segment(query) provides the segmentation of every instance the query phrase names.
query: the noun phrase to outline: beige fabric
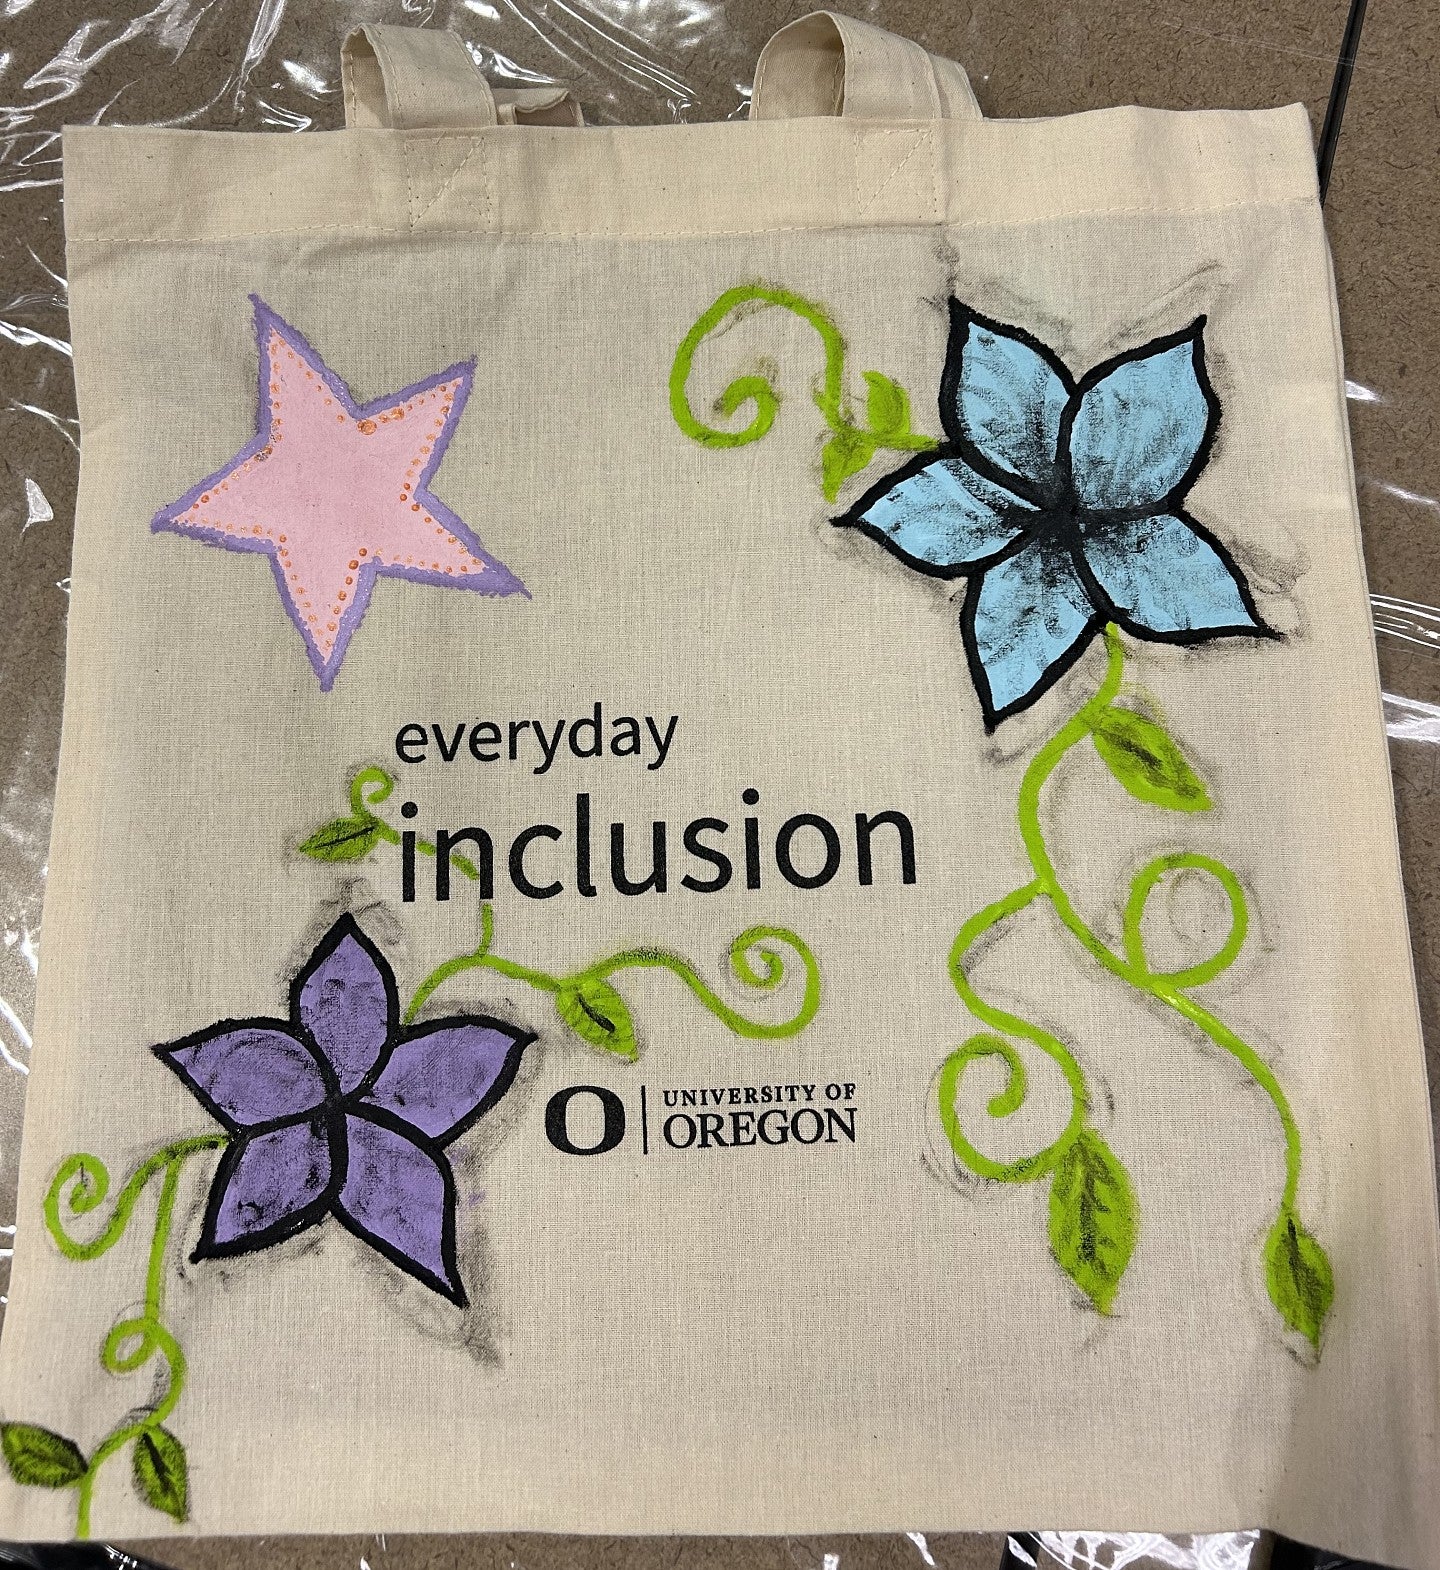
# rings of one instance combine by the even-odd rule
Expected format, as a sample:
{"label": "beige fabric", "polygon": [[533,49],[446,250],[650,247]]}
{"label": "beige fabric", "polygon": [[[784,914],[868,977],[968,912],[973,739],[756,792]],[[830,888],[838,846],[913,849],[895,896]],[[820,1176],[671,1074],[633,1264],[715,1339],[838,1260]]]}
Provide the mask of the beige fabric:
{"label": "beige fabric", "polygon": [[[134,129],[125,141],[149,156],[117,161],[107,130],[68,128],[65,153],[72,171],[71,232],[83,241],[162,246],[304,236],[316,241],[388,235],[667,239],[796,234],[846,227],[888,229],[930,226],[967,234],[1035,224],[1037,211],[1057,223],[1113,218],[1125,226],[1183,211],[1229,223],[1257,207],[1307,207],[1316,201],[1308,119],[1300,107],[1251,113],[1215,111],[1186,115],[1124,107],[1048,121],[890,124],[817,119],[588,130],[582,138],[560,129],[529,127],[523,136],[356,132],[318,133],[292,138]],[[1075,161],[1071,143],[1080,134],[1094,159],[1082,182],[1065,178]],[[302,209],[273,194],[289,181],[307,188]],[[671,168],[704,168],[705,180],[674,180]]]}
{"label": "beige fabric", "polygon": [[459,37],[446,31],[417,29],[371,23],[350,33],[341,51],[342,85],[347,127],[354,129],[476,129],[497,124],[583,126],[581,107],[568,90],[560,86],[492,90]]}
{"label": "beige fabric", "polygon": [[[479,971],[453,978],[434,1005],[487,1009],[541,1032],[516,1089],[462,1146],[461,1255],[473,1306],[457,1312],[328,1223],[266,1253],[188,1265],[211,1168],[195,1157],[182,1182],[165,1310],[189,1357],[190,1381],[170,1424],[189,1450],[193,1533],[513,1529],[685,1532],[1085,1527],[1179,1532],[1259,1525],[1411,1570],[1439,1567],[1440,1292],[1429,1123],[1347,435],[1338,325],[1304,110],[1250,114],[1115,110],[1047,122],[809,118],[628,130],[382,128],[290,137],[82,127],[66,132],[66,212],[82,443],[65,718],[12,1294],[0,1356],[3,1413],[94,1443],[151,1389],[101,1373],[95,1349],[141,1290],[152,1197],[120,1244],[90,1264],[62,1259],[39,1222],[46,1188],[71,1150],[93,1151],[119,1176],[163,1142],[214,1126],[147,1049],[223,1018],[276,1013],[327,912],[363,911],[409,995],[437,961],[479,942],[475,900],[402,902],[397,851],[334,868],[296,853],[363,763],[389,767],[420,826],[564,824],[585,791],[599,823],[741,819],[749,786],[768,834],[792,814],[905,811],[916,827],[917,878],[654,895],[496,899],[496,951],[556,972],[655,942],[687,955],[736,1008],[767,1008],[722,978],[730,937],[758,921],[793,927],[820,956],[826,995],[815,1023],[793,1040],[739,1041],[663,971],[626,975],[644,1053],[633,1066],[582,1049],[534,989]],[[953,594],[831,523],[818,487],[817,336],[777,309],[707,341],[694,366],[697,411],[735,376],[772,363],[786,397],[765,440],[709,451],[676,428],[666,386],[676,345],[721,292],[758,278],[824,304],[847,338],[852,397],[876,368],[909,390],[915,427],[935,435],[946,294],[1043,337],[1077,372],[1202,315],[1221,435],[1188,505],[1237,555],[1281,641],[1177,650],[1136,644],[1128,679],[1192,752],[1217,806],[1183,821],[1124,796],[1091,752],[1068,761],[1043,805],[1053,848],[1078,903],[1113,942],[1128,876],[1157,851],[1195,846],[1239,869],[1253,914],[1243,958],[1200,994],[1276,1067],[1306,1141],[1300,1208],[1333,1261],[1337,1292],[1318,1367],[1286,1350],[1259,1263],[1284,1171],[1274,1111],[1246,1075],[1181,1021],[1105,976],[1048,916],[1032,909],[977,962],[987,994],[1065,1034],[1096,1086],[1095,1122],[1135,1180],[1142,1231],[1111,1319],[1086,1308],[1048,1253],[1044,1186],[966,1183],[945,1159],[932,1082],[944,1055],[975,1030],[945,971],[959,924],[1027,877],[1014,803],[1025,761],[1100,679],[1093,651],[1037,707],[985,738],[958,635]],[[476,389],[435,480],[435,491],[528,586],[528,601],[381,582],[331,692],[320,692],[262,561],[149,530],[150,519],[255,432],[254,292],[302,332],[362,400],[479,356]],[[806,1150],[680,1152],[628,1139],[603,1158],[564,1157],[544,1137],[548,1099],[577,1082],[613,1089],[633,1120],[668,1088],[854,1082],[858,1141]],[[397,763],[400,727],[583,716],[598,698],[608,713],[680,717],[666,766],[567,758],[542,777],[520,763]],[[1041,1061],[1018,1129],[985,1118],[986,1068],[965,1089],[966,1128],[1001,1158],[1052,1138],[1065,1101]],[[0,1537],[53,1539],[73,1529],[72,1496],[0,1481]],[[95,1531],[113,1537],[163,1530],[116,1459],[95,1496]],[[1174,908],[1180,956],[1214,943],[1214,915]],[[843,507],[891,465],[882,457],[840,494]]]}
{"label": "beige fabric", "polygon": [[352,31],[341,50],[342,84],[347,127],[365,129],[478,128],[497,124],[496,103],[490,87],[458,35],[441,30],[409,29],[392,25],[372,24]]}
{"label": "beige fabric", "polygon": [[521,125],[583,126],[584,122],[581,107],[567,88],[502,89],[495,93],[498,122],[502,124]]}
{"label": "beige fabric", "polygon": [[980,112],[964,70],[955,63],[930,54],[912,42],[839,13],[816,12],[781,28],[763,49],[757,66],[750,113],[751,120],[842,115],[849,118],[883,120],[980,119]]}

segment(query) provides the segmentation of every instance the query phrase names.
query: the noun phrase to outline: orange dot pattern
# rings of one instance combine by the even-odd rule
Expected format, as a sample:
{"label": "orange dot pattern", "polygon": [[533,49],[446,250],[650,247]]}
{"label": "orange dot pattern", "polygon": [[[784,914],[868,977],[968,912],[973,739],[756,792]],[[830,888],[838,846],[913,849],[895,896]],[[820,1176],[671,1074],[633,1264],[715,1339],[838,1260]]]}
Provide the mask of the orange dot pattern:
{"label": "orange dot pattern", "polygon": [[[463,578],[483,573],[487,566],[425,507],[424,472],[451,419],[463,382],[459,377],[415,394],[383,410],[354,417],[335,397],[329,383],[283,333],[272,327],[263,346],[270,421],[265,446],[218,476],[177,521],[268,549],[273,555],[293,605],[323,659],[330,658],[346,614],[356,610],[364,583],[356,581],[363,567],[407,569]],[[325,538],[307,536],[302,516],[268,521],[251,484],[265,465],[283,461],[288,470],[315,460],[307,442],[292,450],[285,447],[287,415],[297,411],[301,429],[335,432],[321,442],[356,443],[355,452],[343,454],[345,471],[359,477],[349,552],[328,550]],[[389,486],[364,485],[364,481],[391,462],[403,470]]]}

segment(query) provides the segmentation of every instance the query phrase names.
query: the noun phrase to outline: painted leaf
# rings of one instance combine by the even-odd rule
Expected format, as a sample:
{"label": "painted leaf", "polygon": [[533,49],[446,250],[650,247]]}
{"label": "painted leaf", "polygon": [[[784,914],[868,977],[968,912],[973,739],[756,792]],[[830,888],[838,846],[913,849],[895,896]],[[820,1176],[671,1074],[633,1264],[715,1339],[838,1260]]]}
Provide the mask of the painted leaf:
{"label": "painted leaf", "polygon": [[1212,805],[1205,786],[1191,768],[1173,738],[1159,725],[1132,710],[1109,706],[1093,729],[1094,746],[1116,779],[1137,799],[1175,810],[1191,812],[1209,811]]}
{"label": "painted leaf", "polygon": [[871,433],[881,441],[910,435],[910,407],[908,395],[902,387],[883,373],[868,371],[862,373],[867,386],[866,421]]}
{"label": "painted leaf", "polygon": [[557,1009],[563,1022],[587,1044],[611,1053],[627,1061],[634,1061],[638,1055],[632,1017],[620,994],[601,977],[582,975],[563,983],[556,997]]}
{"label": "painted leaf", "polygon": [[0,1423],[0,1448],[11,1476],[19,1484],[56,1488],[68,1487],[78,1482],[86,1473],[87,1465],[84,1455],[72,1441],[52,1431],[27,1423]]}
{"label": "painted leaf", "polygon": [[182,1523],[188,1512],[188,1470],[185,1450],[179,1440],[162,1427],[143,1430],[136,1440],[133,1453],[133,1469],[136,1486],[148,1505]]}
{"label": "painted leaf", "polygon": [[1053,1173],[1049,1202],[1049,1239],[1055,1259],[1103,1315],[1108,1313],[1133,1250],[1137,1231],[1137,1208],[1131,1185],[1124,1167],[1096,1131],[1086,1128],[1074,1142]]}
{"label": "painted leaf", "polygon": [[1272,1302],[1290,1328],[1304,1335],[1318,1353],[1323,1325],[1333,1303],[1334,1293],[1333,1271],[1325,1250],[1303,1226],[1292,1210],[1282,1209],[1267,1239],[1264,1250],[1267,1288]]}
{"label": "painted leaf", "polygon": [[835,500],[844,481],[863,470],[874,456],[876,441],[863,431],[847,428],[835,432],[824,445],[822,452],[822,489],[827,501]]}
{"label": "painted leaf", "polygon": [[299,848],[303,854],[323,862],[345,862],[361,859],[372,850],[379,836],[380,823],[373,816],[366,814],[335,819],[324,825],[303,842]]}

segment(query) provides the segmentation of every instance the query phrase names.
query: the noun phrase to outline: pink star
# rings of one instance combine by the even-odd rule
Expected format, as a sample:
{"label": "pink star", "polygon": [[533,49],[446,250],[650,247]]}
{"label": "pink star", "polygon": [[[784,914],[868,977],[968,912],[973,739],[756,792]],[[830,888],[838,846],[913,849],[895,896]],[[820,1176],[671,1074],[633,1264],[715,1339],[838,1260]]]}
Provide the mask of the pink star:
{"label": "pink star", "polygon": [[256,436],[231,461],[155,516],[151,529],[193,536],[209,544],[268,555],[284,608],[299,630],[322,689],[328,692],[367,606],[377,574],[496,595],[527,592],[506,566],[484,551],[475,535],[427,489],[472,389],[474,361],[458,364],[388,397],[360,406],[301,334],[253,295],[261,375]]}

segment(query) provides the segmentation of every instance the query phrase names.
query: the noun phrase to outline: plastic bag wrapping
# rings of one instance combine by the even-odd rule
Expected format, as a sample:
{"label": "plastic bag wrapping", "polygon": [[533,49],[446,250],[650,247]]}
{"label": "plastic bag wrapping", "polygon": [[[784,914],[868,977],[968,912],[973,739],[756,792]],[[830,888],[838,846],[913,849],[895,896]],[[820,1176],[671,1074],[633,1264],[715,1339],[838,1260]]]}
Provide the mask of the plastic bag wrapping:
{"label": "plastic bag wrapping", "polygon": [[[931,1536],[918,1532],[862,1539],[851,1537],[724,1540],[581,1540],[534,1537],[521,1542],[500,1538],[358,1538],[259,1540],[252,1545],[256,1562],[272,1570],[444,1570],[543,1570],[589,1562],[608,1570],[729,1570],[739,1561],[756,1570],[905,1570],[1045,1570],[1125,1570],[1163,1566],[1170,1570],[1260,1570],[1259,1533],[1251,1531],[1185,1535],[1055,1532],[992,1537]],[[153,1561],[112,1545],[0,1545],[0,1562],[38,1570],[161,1570]],[[174,1539],[166,1547],[176,1567],[192,1562],[182,1551],[177,1561]]]}
{"label": "plastic bag wrapping", "polygon": [[[60,189],[60,126],[96,122],[279,132],[333,128],[343,122],[337,59],[344,34],[366,20],[448,27],[460,34],[495,85],[566,84],[593,123],[665,123],[743,116],[755,58],[768,34],[810,6],[777,0],[392,0],[359,0],[319,9],[279,0],[158,0],[148,9],[93,10],[97,0],[5,0],[0,41],[0,579],[0,1281],[8,1269],[61,707],[71,525],[78,472],[78,436],[67,322]],[[1440,723],[1440,577],[1440,460],[1432,434],[1440,409],[1432,377],[1440,336],[1432,311],[1436,196],[1425,180],[1426,96],[1405,86],[1434,72],[1427,49],[1440,30],[1400,11],[1372,17],[1363,39],[1328,205],[1347,348],[1349,398],[1423,1011],[1428,1026],[1440,1000],[1440,876],[1434,875]],[[1318,130],[1343,34],[1345,0],[1282,0],[1254,9],[1226,0],[1097,9],[1074,0],[982,0],[940,8],[908,0],[852,0],[847,8],[967,65],[987,115],[1049,115],[1129,101],[1179,108],[1306,102]],[[1242,1570],[1265,1557],[1256,1532],[1177,1537],[1071,1532],[1010,1539],[1009,1562],[1085,1570],[1164,1565],[1176,1570]],[[756,1540],[708,1547],[719,1556],[823,1570],[882,1562],[939,1570],[998,1565],[1005,1539],[909,1534],[886,1538]],[[436,1563],[434,1539],[230,1544],[228,1561],[360,1566]],[[445,1563],[502,1563],[512,1570],[635,1556],[597,1540],[476,1541]],[[216,1547],[167,1543],[160,1555],[170,1564],[217,1564]],[[698,1539],[664,1559],[709,1557]],[[88,1563],[134,1563],[121,1554]]]}

